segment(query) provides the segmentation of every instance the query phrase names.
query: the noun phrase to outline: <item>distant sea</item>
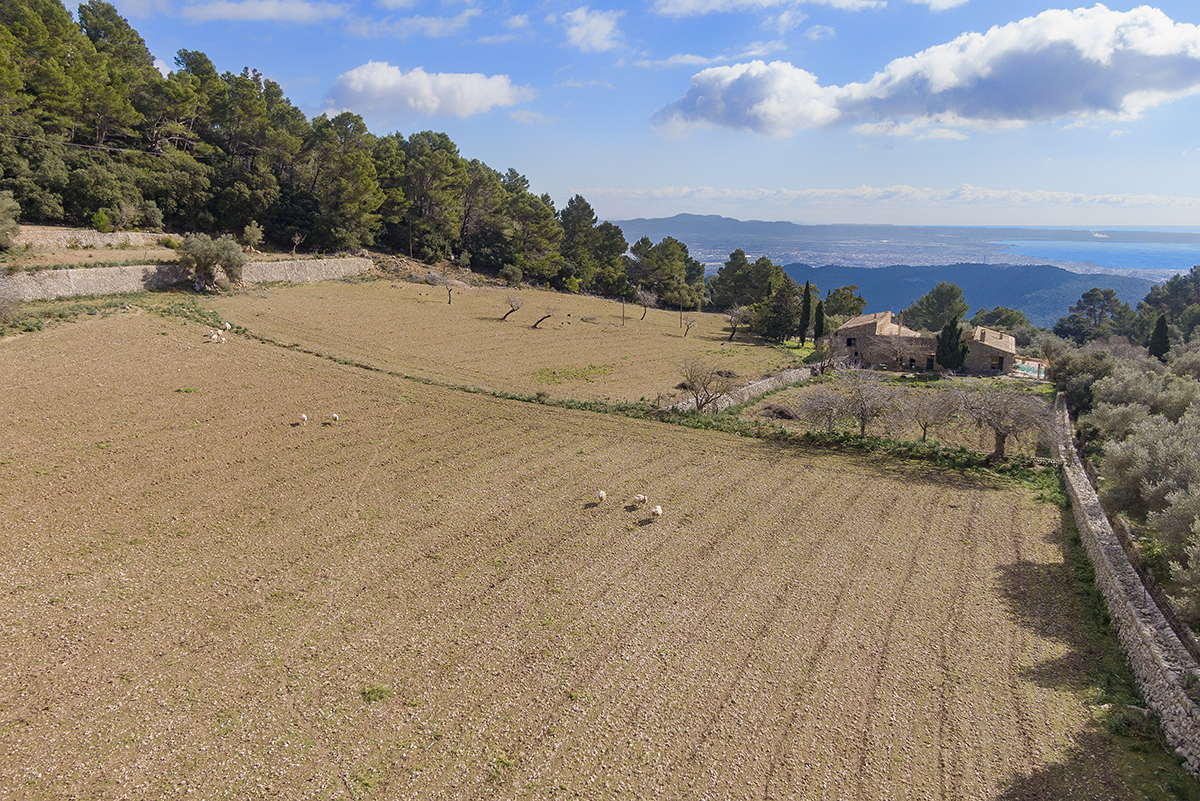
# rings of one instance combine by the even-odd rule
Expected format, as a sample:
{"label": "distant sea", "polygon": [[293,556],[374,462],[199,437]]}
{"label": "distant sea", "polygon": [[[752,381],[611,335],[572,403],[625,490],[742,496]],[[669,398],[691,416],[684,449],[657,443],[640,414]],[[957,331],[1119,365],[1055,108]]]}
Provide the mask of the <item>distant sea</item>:
{"label": "distant sea", "polygon": [[1122,269],[1187,271],[1194,265],[1200,265],[1200,244],[1191,244],[1152,242],[1109,242],[1097,237],[1096,241],[997,240],[989,243],[1003,248],[1007,253],[1057,262],[1091,263],[1099,266]]}

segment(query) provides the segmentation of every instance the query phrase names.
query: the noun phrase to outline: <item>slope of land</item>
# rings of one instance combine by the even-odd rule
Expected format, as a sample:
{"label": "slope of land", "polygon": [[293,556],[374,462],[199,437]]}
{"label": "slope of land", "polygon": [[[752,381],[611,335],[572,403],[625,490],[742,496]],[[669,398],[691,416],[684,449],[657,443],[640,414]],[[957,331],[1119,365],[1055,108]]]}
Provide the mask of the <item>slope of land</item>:
{"label": "slope of land", "polygon": [[[766,442],[459,392],[356,368],[237,336],[212,344],[204,326],[132,311],[0,342],[0,372],[9,377],[0,400],[0,587],[0,797],[405,798],[1129,798],[1089,704],[1094,688],[1058,511],[1022,490],[940,472],[774,446]],[[308,303],[330,315],[358,296],[355,284],[329,284]],[[310,318],[265,317],[290,342],[325,336]],[[639,491],[666,510],[658,521],[627,501]],[[373,360],[397,340],[383,336],[358,346]],[[478,344],[442,328],[446,353]],[[512,357],[508,369],[519,375],[541,362]],[[390,300],[401,324],[410,311]]]}
{"label": "slope of land", "polygon": [[[680,326],[679,312],[650,308],[642,320],[643,308],[626,303],[622,322],[622,305],[615,301],[529,289],[511,290],[489,287],[462,287],[449,296],[445,288],[398,281],[258,288],[242,294],[216,298],[205,304],[234,324],[246,326],[256,334],[391,371],[444,383],[523,393],[543,392],[551,398],[634,400],[673,395],[683,361],[692,357],[716,364],[750,380],[792,366],[790,356],[741,338],[730,344],[724,315],[685,312],[698,323],[690,333]],[[525,305],[503,321],[509,295],[518,297]],[[535,330],[530,327],[551,310],[555,313]]]}

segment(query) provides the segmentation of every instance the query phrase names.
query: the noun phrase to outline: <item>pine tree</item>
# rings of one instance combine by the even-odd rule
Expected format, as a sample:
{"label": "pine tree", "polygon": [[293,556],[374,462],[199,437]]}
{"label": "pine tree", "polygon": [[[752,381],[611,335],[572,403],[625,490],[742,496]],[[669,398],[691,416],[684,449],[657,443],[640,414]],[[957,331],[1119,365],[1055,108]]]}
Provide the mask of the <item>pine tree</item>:
{"label": "pine tree", "polygon": [[957,317],[947,321],[943,327],[941,333],[936,336],[936,360],[945,369],[949,371],[957,371],[962,369],[969,351],[969,347],[963,336]]}
{"label": "pine tree", "polygon": [[810,281],[806,281],[802,298],[802,302],[798,327],[798,335],[801,346],[805,344],[808,330],[811,322],[812,310],[812,290]]}
{"label": "pine tree", "polygon": [[1150,338],[1148,345],[1149,356],[1150,355],[1165,363],[1166,359],[1166,355],[1170,349],[1170,343],[1166,315],[1160,314]]}

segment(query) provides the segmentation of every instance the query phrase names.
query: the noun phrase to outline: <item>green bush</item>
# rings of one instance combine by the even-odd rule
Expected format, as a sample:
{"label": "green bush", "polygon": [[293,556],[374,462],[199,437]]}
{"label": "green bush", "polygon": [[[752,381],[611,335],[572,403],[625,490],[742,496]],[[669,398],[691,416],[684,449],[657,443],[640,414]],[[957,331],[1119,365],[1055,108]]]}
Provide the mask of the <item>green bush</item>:
{"label": "green bush", "polygon": [[523,279],[523,274],[520,268],[512,264],[508,264],[499,269],[498,277],[507,284],[514,287],[520,284]]}
{"label": "green bush", "polygon": [[18,220],[20,213],[20,206],[13,198],[12,191],[2,191],[0,195],[0,252],[10,249],[19,230]]}
{"label": "green bush", "polygon": [[231,236],[226,235],[215,240],[204,234],[189,234],[178,249],[179,255],[178,261],[181,266],[193,272],[197,283],[205,287],[215,286],[218,282],[218,268],[222,270],[229,280],[236,283],[241,280],[242,268],[246,260],[245,255],[241,248]]}
{"label": "green bush", "polygon": [[108,233],[112,231],[112,226],[108,215],[104,209],[100,209],[93,214],[91,220],[92,227],[97,231],[103,233]]}

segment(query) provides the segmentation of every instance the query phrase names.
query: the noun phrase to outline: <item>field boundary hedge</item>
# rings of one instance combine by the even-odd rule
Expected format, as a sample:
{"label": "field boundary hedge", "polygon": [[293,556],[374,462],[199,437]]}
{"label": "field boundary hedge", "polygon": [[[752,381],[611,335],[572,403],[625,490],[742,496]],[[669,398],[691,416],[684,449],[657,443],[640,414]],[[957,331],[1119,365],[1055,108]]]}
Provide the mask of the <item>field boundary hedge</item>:
{"label": "field boundary hedge", "polygon": [[1096,583],[1103,593],[1112,623],[1139,690],[1150,709],[1158,716],[1167,738],[1191,773],[1200,773],[1200,709],[1186,691],[1200,682],[1200,668],[1174,632],[1163,613],[1143,584],[1104,512],[1098,496],[1074,447],[1070,419],[1062,394],[1056,402],[1057,438],[1064,469],[1064,476],[1078,530],[1094,569]]}
{"label": "field boundary hedge", "polygon": [[[176,264],[165,264],[31,271],[0,278],[0,296],[19,301],[43,300],[64,297],[117,294],[167,288],[187,283],[189,274]],[[353,257],[347,258],[283,260],[279,261],[246,262],[241,277],[248,283],[284,281],[306,283],[357,275],[373,268],[369,258]]]}

